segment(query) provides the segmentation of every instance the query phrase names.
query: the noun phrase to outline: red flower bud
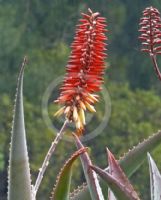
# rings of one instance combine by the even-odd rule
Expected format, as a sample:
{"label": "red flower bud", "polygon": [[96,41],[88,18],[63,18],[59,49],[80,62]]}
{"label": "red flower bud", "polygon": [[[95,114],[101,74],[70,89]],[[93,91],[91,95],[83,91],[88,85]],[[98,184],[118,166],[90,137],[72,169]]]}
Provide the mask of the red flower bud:
{"label": "red flower bud", "polygon": [[153,55],[161,54],[161,20],[160,13],[157,9],[152,7],[147,7],[143,12],[143,16],[140,20],[140,27],[141,27],[139,31],[141,32],[141,36],[139,38],[142,42],[142,49],[140,49],[144,52],[146,52]]}

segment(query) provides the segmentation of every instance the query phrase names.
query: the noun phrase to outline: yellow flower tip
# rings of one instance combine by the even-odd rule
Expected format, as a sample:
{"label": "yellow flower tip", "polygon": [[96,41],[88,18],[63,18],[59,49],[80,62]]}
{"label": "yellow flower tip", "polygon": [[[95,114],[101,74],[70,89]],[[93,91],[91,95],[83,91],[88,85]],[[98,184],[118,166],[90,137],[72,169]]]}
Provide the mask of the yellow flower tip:
{"label": "yellow flower tip", "polygon": [[78,114],[76,106],[74,106],[73,109],[73,117],[74,121],[77,121],[78,119]]}
{"label": "yellow flower tip", "polygon": [[87,108],[90,112],[96,112],[96,111],[93,105],[92,105],[87,102],[85,102],[85,104]]}
{"label": "yellow flower tip", "polygon": [[99,100],[99,96],[95,94],[91,94],[91,96],[97,103]]}
{"label": "yellow flower tip", "polygon": [[99,96],[95,95],[88,93],[88,100],[92,103],[98,102],[98,97]]}
{"label": "yellow flower tip", "polygon": [[81,129],[82,125],[80,119],[78,118],[76,122],[75,120],[76,126],[77,129]]}
{"label": "yellow flower tip", "polygon": [[83,109],[80,109],[79,113],[79,117],[82,124],[85,125],[86,124],[85,119],[85,114]]}
{"label": "yellow flower tip", "polygon": [[65,114],[68,114],[70,111],[71,107],[69,106],[67,106],[64,111]]}
{"label": "yellow flower tip", "polygon": [[98,99],[99,97],[100,96],[96,94],[92,94],[94,97]]}
{"label": "yellow flower tip", "polygon": [[54,100],[54,103],[58,103],[60,101],[58,100]]}
{"label": "yellow flower tip", "polygon": [[80,107],[84,110],[86,110],[86,108],[85,104],[81,101],[79,101],[79,103]]}
{"label": "yellow flower tip", "polygon": [[84,129],[84,125],[83,122],[86,122],[82,120],[86,120],[81,117],[84,115],[80,115],[80,110],[79,113],[77,120],[75,121],[76,127],[76,129]]}
{"label": "yellow flower tip", "polygon": [[55,117],[59,117],[60,115],[64,113],[64,108],[66,107],[63,107],[59,109],[54,115]]}

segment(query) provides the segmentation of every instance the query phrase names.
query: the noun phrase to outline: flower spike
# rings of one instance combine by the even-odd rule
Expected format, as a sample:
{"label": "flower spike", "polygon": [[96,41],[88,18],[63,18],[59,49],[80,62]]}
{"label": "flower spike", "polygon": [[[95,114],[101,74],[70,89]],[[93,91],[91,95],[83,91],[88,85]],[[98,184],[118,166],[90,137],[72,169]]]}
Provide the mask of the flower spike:
{"label": "flower spike", "polygon": [[147,52],[153,54],[161,54],[161,20],[160,13],[157,9],[152,7],[147,7],[143,12],[143,16],[140,21],[140,25],[141,27],[139,31],[141,32],[141,36],[139,37],[142,42],[142,50],[143,52]]}
{"label": "flower spike", "polygon": [[85,123],[85,114],[84,112],[86,109],[91,112],[95,112],[94,104],[98,101],[99,96],[94,93],[101,90],[101,85],[103,82],[103,77],[105,66],[106,50],[106,42],[107,38],[105,35],[106,29],[105,18],[101,17],[98,12],[94,13],[88,8],[89,14],[82,13],[83,18],[79,20],[80,24],[77,25],[75,37],[73,42],[71,46],[72,49],[66,69],[66,73],[63,84],[61,88],[60,96],[58,98],[55,102],[56,102],[62,105],[62,108],[55,115],[64,113],[66,117],[69,121],[73,121],[76,125],[77,131],[79,133],[83,131]]}
{"label": "flower spike", "polygon": [[139,32],[141,32],[141,36],[138,38],[140,39],[142,43],[142,47],[141,50],[149,54],[152,60],[154,67],[154,68],[159,79],[161,80],[161,75],[157,62],[156,57],[157,55],[161,55],[161,21],[160,12],[155,8],[151,7],[147,7],[143,12],[143,16],[140,21],[140,27]]}

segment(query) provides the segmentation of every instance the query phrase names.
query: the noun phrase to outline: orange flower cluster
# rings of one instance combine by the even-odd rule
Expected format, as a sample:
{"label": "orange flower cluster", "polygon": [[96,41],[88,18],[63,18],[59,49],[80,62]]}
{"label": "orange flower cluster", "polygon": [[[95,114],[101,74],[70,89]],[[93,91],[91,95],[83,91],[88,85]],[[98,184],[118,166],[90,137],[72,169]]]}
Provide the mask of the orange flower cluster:
{"label": "orange flower cluster", "polygon": [[76,125],[77,131],[81,132],[84,128],[85,123],[85,112],[87,108],[91,112],[95,112],[94,104],[98,101],[99,96],[94,93],[101,90],[101,85],[103,82],[103,77],[105,66],[105,62],[104,62],[106,55],[105,50],[107,37],[105,35],[106,29],[105,18],[101,17],[98,12],[94,13],[89,9],[89,14],[82,13],[83,18],[79,20],[81,24],[77,25],[76,34],[73,42],[71,46],[72,49],[66,69],[66,73],[63,84],[61,88],[61,92],[56,102],[62,105],[62,108],[55,113],[55,115],[60,115],[64,113],[66,117],[69,121],[73,121]]}

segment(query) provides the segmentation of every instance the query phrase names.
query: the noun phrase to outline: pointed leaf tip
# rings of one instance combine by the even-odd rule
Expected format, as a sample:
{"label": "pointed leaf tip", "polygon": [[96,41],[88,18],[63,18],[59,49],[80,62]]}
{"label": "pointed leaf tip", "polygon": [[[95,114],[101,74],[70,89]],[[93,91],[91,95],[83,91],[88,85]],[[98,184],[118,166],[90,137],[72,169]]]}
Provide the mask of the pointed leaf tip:
{"label": "pointed leaf tip", "polygon": [[133,197],[135,194],[136,199],[140,199],[139,198],[133,187],[130,183],[128,179],[123,171],[120,166],[118,162],[115,158],[113,154],[111,153],[109,149],[107,149],[108,156],[109,170],[109,175],[110,173],[113,177],[114,178],[124,186],[126,186],[126,190],[127,190],[132,193],[133,193]]}
{"label": "pointed leaf tip", "polygon": [[161,196],[161,189],[160,191],[161,185],[161,175],[156,165],[156,164],[149,153],[147,153],[148,160],[149,164],[150,177],[150,181],[151,195],[151,200],[160,200]]}
{"label": "pointed leaf tip", "polygon": [[19,79],[22,78],[23,74],[24,74],[24,70],[27,64],[28,64],[28,60],[27,56],[24,56],[22,63],[20,67],[20,70],[18,78],[17,88],[19,84],[18,83],[19,83]]}
{"label": "pointed leaf tip", "polygon": [[117,165],[118,167],[118,161],[116,161],[114,156],[106,146],[107,155],[108,161],[108,163],[110,168],[114,168],[114,170]]}
{"label": "pointed leaf tip", "polygon": [[[109,168],[109,172],[112,176],[112,171],[113,173],[112,169],[114,168],[113,164],[115,159],[114,158],[114,157],[108,148],[109,147],[106,147],[107,157],[108,162],[109,166],[112,166],[110,167]],[[111,190],[112,189],[108,188],[108,200],[116,200],[115,196]]]}
{"label": "pointed leaf tip", "polygon": [[103,180],[107,183],[110,188],[114,193],[117,198],[117,199],[122,200],[139,200],[139,198],[134,191],[129,191],[124,184],[119,181],[112,175],[107,172],[96,166],[91,166],[93,165],[89,166],[97,173],[98,173]]}

